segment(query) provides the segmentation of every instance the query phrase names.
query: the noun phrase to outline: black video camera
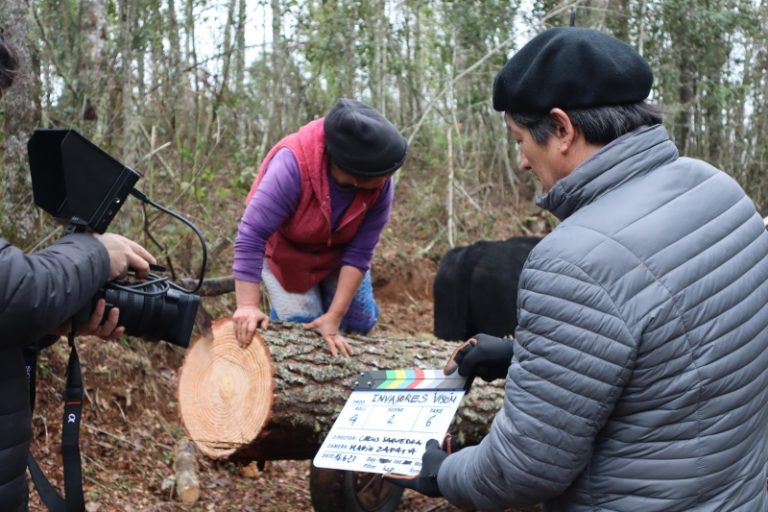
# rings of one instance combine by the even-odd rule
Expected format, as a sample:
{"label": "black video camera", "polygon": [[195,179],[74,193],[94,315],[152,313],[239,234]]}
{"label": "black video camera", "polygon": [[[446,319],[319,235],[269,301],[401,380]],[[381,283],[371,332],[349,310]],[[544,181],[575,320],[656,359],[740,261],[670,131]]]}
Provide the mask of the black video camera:
{"label": "black video camera", "polygon": [[[27,143],[34,200],[36,205],[54,217],[68,223],[70,232],[90,230],[103,234],[129,194],[183,221],[193,229],[200,239],[205,256],[205,243],[197,228],[183,217],[154,203],[133,187],[141,176],[135,171],[125,166],[72,129],[37,129]],[[126,333],[150,341],[163,340],[182,347],[188,346],[199,303],[199,295],[178,286],[165,278],[150,273],[148,281],[134,283],[115,281],[104,286],[89,304],[85,305],[72,319],[80,325],[88,321],[99,298],[105,298],[107,308],[120,307],[120,325],[125,327]],[[201,285],[206,261],[204,255],[200,279]]]}

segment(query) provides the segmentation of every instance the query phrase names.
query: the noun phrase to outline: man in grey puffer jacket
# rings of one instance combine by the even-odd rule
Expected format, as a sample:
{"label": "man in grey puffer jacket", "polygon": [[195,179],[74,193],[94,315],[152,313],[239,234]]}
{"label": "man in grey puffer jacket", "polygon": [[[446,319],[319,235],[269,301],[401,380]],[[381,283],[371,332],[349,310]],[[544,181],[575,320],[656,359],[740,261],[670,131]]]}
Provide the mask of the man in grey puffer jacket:
{"label": "man in grey puffer jacket", "polygon": [[[701,161],[680,157],[661,124],[660,113],[644,102],[653,81],[649,66],[632,48],[605,34],[588,29],[558,28],[538,34],[509,61],[495,79],[493,107],[503,112],[519,150],[521,167],[534,173],[548,191],[538,202],[563,222],[531,251],[520,279],[518,327],[510,346],[503,407],[482,443],[439,458],[434,446],[426,451],[436,491],[461,508],[492,510],[543,502],[545,510],[608,511],[768,510],[766,483],[768,424],[768,236],[751,200],[730,176]],[[476,350],[481,353],[482,342],[472,342],[458,368]],[[413,488],[429,488],[429,474],[422,473]]]}
{"label": "man in grey puffer jacket", "polygon": [[[119,235],[71,234],[43,250],[27,255],[0,237],[0,396],[0,510],[9,512],[22,511],[27,508],[28,492],[26,469],[31,437],[31,414],[23,348],[43,341],[49,343],[68,329],[67,320],[85,305],[107,281],[122,276],[131,266],[139,276],[146,276],[155,259],[141,246]],[[105,305],[102,298],[97,303],[89,323],[77,329],[79,334],[91,334],[107,339],[120,337],[125,330],[118,325],[119,310],[113,307],[102,324]],[[0,36],[0,93],[12,84],[18,64],[13,48]]]}

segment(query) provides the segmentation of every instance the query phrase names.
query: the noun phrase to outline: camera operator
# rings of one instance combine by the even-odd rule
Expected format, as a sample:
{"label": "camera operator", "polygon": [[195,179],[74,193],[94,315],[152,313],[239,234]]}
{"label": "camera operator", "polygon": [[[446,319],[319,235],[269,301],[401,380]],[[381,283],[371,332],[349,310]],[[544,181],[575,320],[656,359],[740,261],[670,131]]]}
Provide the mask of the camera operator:
{"label": "camera operator", "polygon": [[[30,346],[46,346],[71,329],[68,319],[87,303],[106,282],[124,276],[131,267],[139,277],[146,276],[155,260],[142,246],[119,235],[69,234],[48,248],[28,255],[0,237],[0,365],[0,393],[4,398],[0,404],[0,503],[4,511],[27,510],[28,488],[25,474],[31,436],[31,416],[29,392],[23,348]],[[108,339],[120,337],[125,329],[118,325],[119,310],[112,308],[107,318],[102,322],[105,306],[102,298],[97,303],[89,322],[77,328],[78,334],[89,334]],[[18,60],[12,46],[6,42],[0,32],[0,93],[11,85],[18,68]]]}

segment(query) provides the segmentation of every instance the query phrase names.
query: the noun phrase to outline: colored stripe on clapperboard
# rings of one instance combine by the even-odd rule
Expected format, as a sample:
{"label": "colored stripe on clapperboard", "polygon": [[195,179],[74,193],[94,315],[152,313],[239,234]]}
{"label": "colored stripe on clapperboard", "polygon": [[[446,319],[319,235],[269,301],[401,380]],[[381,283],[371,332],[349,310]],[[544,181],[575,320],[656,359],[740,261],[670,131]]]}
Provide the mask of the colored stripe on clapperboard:
{"label": "colored stripe on clapperboard", "polygon": [[355,390],[413,390],[417,389],[446,390],[456,390],[463,389],[465,384],[465,378],[455,373],[449,376],[444,375],[441,369],[423,369],[415,368],[413,369],[401,369],[370,371],[361,373],[355,385]]}

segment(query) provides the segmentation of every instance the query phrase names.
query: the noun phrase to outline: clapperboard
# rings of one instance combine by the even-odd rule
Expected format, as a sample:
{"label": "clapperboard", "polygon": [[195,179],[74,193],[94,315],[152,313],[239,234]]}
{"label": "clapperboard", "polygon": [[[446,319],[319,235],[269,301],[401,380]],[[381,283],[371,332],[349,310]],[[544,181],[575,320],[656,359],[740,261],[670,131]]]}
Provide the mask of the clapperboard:
{"label": "clapperboard", "polygon": [[394,473],[406,475],[417,475],[420,470],[422,457],[428,439],[443,440],[465,392],[466,379],[456,372],[447,376],[439,369],[403,369],[364,372],[360,374],[351,394],[324,441],[313,461],[314,465],[321,468],[377,473]]}

